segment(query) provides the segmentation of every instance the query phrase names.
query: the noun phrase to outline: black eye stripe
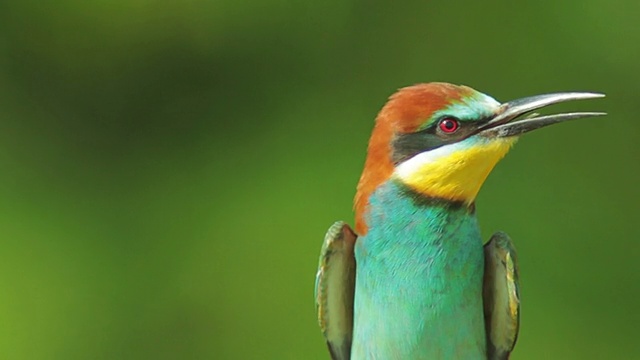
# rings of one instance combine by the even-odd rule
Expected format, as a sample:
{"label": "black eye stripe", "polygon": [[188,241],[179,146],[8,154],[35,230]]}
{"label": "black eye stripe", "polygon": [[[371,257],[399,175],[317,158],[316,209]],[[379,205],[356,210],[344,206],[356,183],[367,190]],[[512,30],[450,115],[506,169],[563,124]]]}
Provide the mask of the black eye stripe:
{"label": "black eye stripe", "polygon": [[436,134],[434,129],[432,128],[413,133],[405,134],[396,134],[392,141],[392,160],[396,165],[422,152],[435,149],[442,146],[459,141],[457,138],[444,138]]}
{"label": "black eye stripe", "polygon": [[[428,127],[413,133],[399,134],[395,134],[391,142],[392,148],[392,160],[396,165],[422,152],[433,150],[442,146],[461,141],[462,140],[477,133],[478,129],[489,121],[491,117],[479,119],[462,119],[448,115],[443,115],[433,122]],[[448,118],[458,120],[458,128],[455,132],[445,133],[442,130],[438,131],[439,125],[441,121]]]}

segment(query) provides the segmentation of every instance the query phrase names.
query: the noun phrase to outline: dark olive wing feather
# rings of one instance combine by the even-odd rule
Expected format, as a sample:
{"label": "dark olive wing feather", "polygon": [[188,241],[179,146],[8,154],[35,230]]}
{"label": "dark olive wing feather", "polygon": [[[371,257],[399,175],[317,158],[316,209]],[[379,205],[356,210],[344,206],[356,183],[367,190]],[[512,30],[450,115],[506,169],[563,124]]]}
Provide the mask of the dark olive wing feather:
{"label": "dark olive wing feather", "polygon": [[354,247],[357,236],[349,226],[343,222],[336,222],[329,229],[325,237],[321,252],[316,280],[315,296],[319,323],[333,360],[350,360],[353,321],[353,310],[355,279],[355,271],[356,267],[354,253]]}
{"label": "dark olive wing feather", "polygon": [[515,345],[517,339],[519,327],[520,303],[517,261],[515,249],[511,240],[505,233],[497,232],[484,247],[485,261],[484,286],[483,290],[485,323],[487,338],[487,359],[492,360],[507,360]]}

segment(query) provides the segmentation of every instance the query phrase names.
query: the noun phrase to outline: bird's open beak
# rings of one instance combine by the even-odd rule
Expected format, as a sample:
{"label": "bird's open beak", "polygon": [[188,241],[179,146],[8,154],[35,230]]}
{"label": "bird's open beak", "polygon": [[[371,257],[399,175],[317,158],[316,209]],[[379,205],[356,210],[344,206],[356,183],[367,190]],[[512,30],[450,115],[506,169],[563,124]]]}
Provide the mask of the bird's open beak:
{"label": "bird's open beak", "polygon": [[[574,119],[606,115],[604,112],[581,112],[565,113],[542,116],[538,116],[538,114],[529,114],[534,110],[553,104],[574,100],[590,99],[604,97],[605,94],[581,92],[569,92],[563,93],[547,94],[523,98],[508,102],[501,105],[498,114],[483,126],[479,134],[489,137],[504,137],[517,136],[524,133],[553,124]],[[516,119],[527,114],[531,115],[516,121]]]}

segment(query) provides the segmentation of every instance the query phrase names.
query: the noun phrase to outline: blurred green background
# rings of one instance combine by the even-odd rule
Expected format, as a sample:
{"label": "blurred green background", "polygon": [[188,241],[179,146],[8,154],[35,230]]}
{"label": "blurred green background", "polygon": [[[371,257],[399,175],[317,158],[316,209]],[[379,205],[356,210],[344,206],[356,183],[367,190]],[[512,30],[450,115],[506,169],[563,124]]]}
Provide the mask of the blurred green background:
{"label": "blurred green background", "polygon": [[0,1],[0,359],[329,359],[314,318],[313,287],[318,253],[325,230],[336,219],[352,220],[351,203],[374,117],[387,98],[398,87],[435,80],[467,84],[502,101],[546,92],[584,90],[605,92],[608,98],[557,106],[551,110],[607,110],[610,116],[559,125],[525,136],[488,179],[478,200],[478,213],[486,237],[499,228],[510,233],[518,245],[523,299],[521,334],[513,359],[639,358],[640,234],[638,214],[640,195],[640,119],[640,34],[638,1],[535,2],[359,1],[148,1],[13,1]]}

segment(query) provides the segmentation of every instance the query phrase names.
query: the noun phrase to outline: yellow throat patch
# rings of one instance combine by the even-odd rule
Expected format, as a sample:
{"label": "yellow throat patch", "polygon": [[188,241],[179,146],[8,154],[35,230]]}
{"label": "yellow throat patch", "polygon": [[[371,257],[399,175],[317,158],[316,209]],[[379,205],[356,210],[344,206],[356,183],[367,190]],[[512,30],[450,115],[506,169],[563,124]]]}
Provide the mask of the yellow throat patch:
{"label": "yellow throat patch", "polygon": [[449,144],[433,150],[419,154],[399,165],[396,169],[394,175],[411,188],[419,193],[432,197],[442,198],[454,201],[463,201],[470,204],[474,201],[482,185],[491,171],[500,159],[505,156],[517,139],[516,137],[489,140],[471,145],[460,143]]}

